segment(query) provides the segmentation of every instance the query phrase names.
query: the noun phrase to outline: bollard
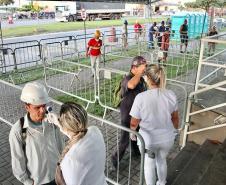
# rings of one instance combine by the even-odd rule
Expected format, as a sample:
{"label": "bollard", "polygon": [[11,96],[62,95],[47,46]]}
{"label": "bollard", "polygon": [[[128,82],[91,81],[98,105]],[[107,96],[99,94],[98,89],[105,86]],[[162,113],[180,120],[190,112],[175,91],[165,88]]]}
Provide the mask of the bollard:
{"label": "bollard", "polygon": [[12,16],[8,16],[8,24],[13,24],[13,17]]}
{"label": "bollard", "polygon": [[117,42],[116,35],[116,30],[113,26],[110,30],[110,35],[108,39],[109,42]]}

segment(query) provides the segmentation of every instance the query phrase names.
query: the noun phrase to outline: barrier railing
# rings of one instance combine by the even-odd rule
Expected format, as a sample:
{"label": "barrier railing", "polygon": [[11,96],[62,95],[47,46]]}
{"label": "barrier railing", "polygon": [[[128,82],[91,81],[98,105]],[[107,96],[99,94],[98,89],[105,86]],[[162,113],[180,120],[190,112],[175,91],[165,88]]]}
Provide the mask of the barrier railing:
{"label": "barrier railing", "polygon": [[[105,169],[106,179],[109,184],[117,185],[124,184],[136,184],[143,185],[144,181],[144,173],[143,169],[144,165],[144,158],[145,148],[144,141],[140,134],[136,132],[124,127],[119,125],[115,122],[109,121],[90,114],[88,114],[89,120],[88,124],[97,126],[101,131],[104,137],[105,144],[106,148],[106,165]],[[21,117],[25,114],[25,109],[23,104],[20,100],[20,96],[22,87],[14,85],[10,83],[0,80],[0,90],[1,94],[0,99],[0,110],[1,108],[0,117],[0,121],[1,121],[11,126]],[[126,159],[119,162],[118,160],[118,165],[116,169],[113,169],[111,162],[111,156],[114,151],[118,151],[118,144],[121,131],[129,132],[136,135],[141,144],[140,146],[141,156],[139,159],[132,157],[131,152],[131,148],[129,145],[129,150],[125,154]],[[60,106],[62,103],[53,99],[50,104],[55,112],[58,113]],[[7,135],[9,133],[4,133]]]}
{"label": "barrier railing", "polygon": [[25,40],[27,41],[12,42],[7,42],[2,44],[1,46],[4,48],[11,48],[13,50],[16,48],[31,46],[36,45],[40,45],[39,41],[37,40]]}
{"label": "barrier railing", "polygon": [[60,60],[52,61],[44,60],[44,73],[46,86],[58,92],[66,94],[84,101],[88,103],[95,103],[96,99],[96,83],[95,79],[92,75],[91,68],[91,66],[89,66],[69,61],[65,60]]}
{"label": "barrier railing", "polygon": [[[200,52],[199,63],[196,78],[195,91],[190,93],[187,105],[186,118],[186,122],[184,131],[182,147],[186,146],[186,140],[187,142],[188,135],[201,132],[218,128],[226,126],[225,123],[215,125],[216,123],[214,118],[212,125],[197,129],[189,130],[190,125],[191,117],[204,112],[211,111],[225,107],[226,105],[225,103],[222,103],[222,99],[218,99],[216,95],[213,102],[209,100],[208,105],[200,110],[192,112],[192,104],[194,100],[198,101],[198,95],[205,93],[209,93],[210,91],[217,90],[225,92],[226,88],[224,87],[226,83],[224,79],[226,69],[225,60],[226,48],[225,50],[226,38],[226,34],[224,33],[219,35],[209,37],[201,39],[201,48]],[[205,56],[205,48],[214,44],[214,49],[213,53],[208,53],[209,57]],[[219,47],[217,51],[215,51],[215,47]]]}

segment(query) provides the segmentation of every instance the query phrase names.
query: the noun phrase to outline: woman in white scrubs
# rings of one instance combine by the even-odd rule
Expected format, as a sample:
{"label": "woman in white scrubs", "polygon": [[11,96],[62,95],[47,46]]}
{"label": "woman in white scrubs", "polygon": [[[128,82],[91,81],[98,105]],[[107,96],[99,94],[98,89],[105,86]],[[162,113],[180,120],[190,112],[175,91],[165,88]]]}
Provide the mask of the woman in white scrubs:
{"label": "woman in white scrubs", "polygon": [[[58,185],[107,185],[104,172],[105,168],[106,153],[104,140],[102,135],[99,129],[95,126],[91,126],[87,127],[87,113],[83,107],[76,103],[68,102],[69,103],[64,103],[61,107],[59,120],[57,126],[60,128],[61,132],[68,136],[69,140],[67,145],[63,151],[57,167],[55,180]],[[52,116],[56,119],[57,116]]]}
{"label": "woman in white scrubs", "polygon": [[[130,127],[132,130],[136,130],[137,126],[141,126],[139,132],[143,138],[145,142],[145,148],[154,152],[156,158],[152,158],[145,154],[145,158],[144,169],[146,184],[149,185],[166,185],[167,167],[166,158],[170,150],[174,143],[176,129],[178,129],[179,120],[177,99],[174,93],[170,90],[165,89],[166,82],[165,77],[164,69],[155,65],[150,65],[146,71],[147,83],[149,88],[148,90],[137,95],[133,104],[130,114],[132,117]],[[156,170],[157,168],[157,174],[158,180],[156,183]],[[139,140],[137,145],[140,145]]]}

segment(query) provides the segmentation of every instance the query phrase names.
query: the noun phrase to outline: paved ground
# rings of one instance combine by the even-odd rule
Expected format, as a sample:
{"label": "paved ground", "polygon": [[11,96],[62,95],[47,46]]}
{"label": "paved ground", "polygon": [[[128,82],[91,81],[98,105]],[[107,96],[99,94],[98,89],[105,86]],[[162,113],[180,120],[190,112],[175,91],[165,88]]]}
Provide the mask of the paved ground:
{"label": "paved ground", "polygon": [[[14,88],[7,85],[0,84],[1,93],[0,102],[1,110],[0,117],[4,117],[6,119],[13,124],[20,116],[24,114],[24,110],[20,101],[19,100],[20,91]],[[0,174],[2,174],[0,181],[0,183],[5,184],[20,184],[13,176],[11,172],[8,138],[10,127],[4,123],[1,122],[0,127],[1,128],[0,133],[0,141],[1,147],[0,151],[1,157],[0,156],[1,167]],[[107,161],[106,174],[110,177],[115,180],[117,179],[117,173],[111,166],[110,157],[114,150],[116,146],[117,141],[120,137],[120,131],[106,124],[101,124],[101,122],[94,119],[90,119],[89,123],[92,125],[97,125],[101,130],[104,136],[107,147]],[[128,151],[120,164],[119,173],[118,179],[121,184],[128,184],[129,168],[128,170],[129,158],[129,149]],[[130,176],[131,176],[130,180],[130,184],[134,184],[134,185],[138,184],[140,158],[132,158]],[[177,91],[178,96],[180,104],[180,110],[182,111],[184,99],[185,98],[180,88],[172,86],[175,92]],[[119,124],[119,114],[114,112],[109,113],[111,114],[107,114],[107,119]],[[169,160],[175,157],[179,150],[178,145],[178,141],[177,141],[169,156]],[[125,59],[124,61],[119,62],[117,66],[125,65],[128,66],[129,59],[126,63]],[[53,105],[55,110],[58,112],[59,106]],[[62,83],[66,83],[65,78]],[[55,82],[59,82],[59,80],[55,80]]]}
{"label": "paved ground", "polygon": [[[0,89],[1,93],[0,100],[0,117],[4,118],[11,123],[14,123],[18,119],[24,114],[24,110],[22,105],[19,99],[20,94],[20,90],[14,88],[4,84],[0,82]],[[8,140],[8,136],[10,128],[6,123],[0,122],[0,184],[20,184],[13,176],[11,172],[10,157],[9,147]],[[115,170],[112,170],[110,162],[110,157],[113,151],[120,136],[120,131],[114,128],[107,124],[103,124],[95,119],[90,119],[89,122],[92,125],[97,125],[101,130],[104,136],[107,148],[107,166],[106,175],[116,180],[117,174]],[[127,179],[129,175],[128,171],[129,157],[129,151],[128,151],[120,164],[120,174],[118,177],[120,183],[123,184],[128,184],[128,183]],[[131,182],[129,184],[138,184],[139,166],[140,158],[132,158],[130,176],[132,177],[130,178]],[[173,90],[177,95],[179,103],[179,109],[182,116],[184,102],[185,98],[180,87],[177,87],[172,85],[168,87]],[[117,65],[112,63],[111,67],[128,67],[131,60],[122,60],[117,62]],[[118,113],[111,113],[107,115],[107,119],[119,124],[119,117]],[[170,153],[168,160],[170,160],[175,157],[179,150],[178,145],[178,140],[177,140],[174,147]],[[180,77],[180,80],[184,78],[194,80],[195,76],[193,71],[189,71],[184,77]],[[188,92],[192,91],[191,86],[185,86]],[[59,106],[53,105],[55,110],[58,111]],[[63,83],[68,83],[64,78]],[[59,82],[57,79],[55,82]]]}

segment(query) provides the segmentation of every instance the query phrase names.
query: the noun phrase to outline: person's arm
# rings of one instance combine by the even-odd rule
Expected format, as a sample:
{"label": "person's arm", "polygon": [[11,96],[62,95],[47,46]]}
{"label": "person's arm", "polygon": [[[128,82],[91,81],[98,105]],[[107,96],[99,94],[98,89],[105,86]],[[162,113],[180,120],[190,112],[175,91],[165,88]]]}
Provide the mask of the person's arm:
{"label": "person's arm", "polygon": [[127,88],[130,89],[135,89],[138,84],[139,83],[142,76],[141,74],[138,74],[136,75],[129,80],[127,84]]}
{"label": "person's arm", "polygon": [[161,46],[161,50],[164,50],[165,49],[164,44],[165,46],[165,33],[162,37]]}
{"label": "person's arm", "polygon": [[138,126],[141,120],[141,97],[138,95],[136,96],[131,109],[130,112],[131,119],[130,123],[130,127],[132,130],[136,130],[136,129]]}
{"label": "person's arm", "polygon": [[24,152],[22,146],[22,141],[21,134],[18,132],[14,131],[14,129],[12,128],[9,135],[9,139],[11,155],[12,171],[15,177],[21,182],[25,185],[33,185],[34,183],[33,179],[30,178],[27,171],[26,160]]}
{"label": "person's arm", "polygon": [[135,130],[136,130],[141,120],[139,119],[137,119],[133,117],[131,119],[130,125],[130,129]]}
{"label": "person's arm", "polygon": [[182,33],[183,35],[183,30],[182,32],[183,28],[183,26],[182,24],[179,31],[181,35]]}
{"label": "person's arm", "polygon": [[178,111],[174,111],[171,115],[171,119],[173,123],[175,129],[178,129],[179,125],[179,115]]}
{"label": "person's arm", "polygon": [[90,46],[88,44],[86,52],[86,56],[90,55],[89,54]]}

